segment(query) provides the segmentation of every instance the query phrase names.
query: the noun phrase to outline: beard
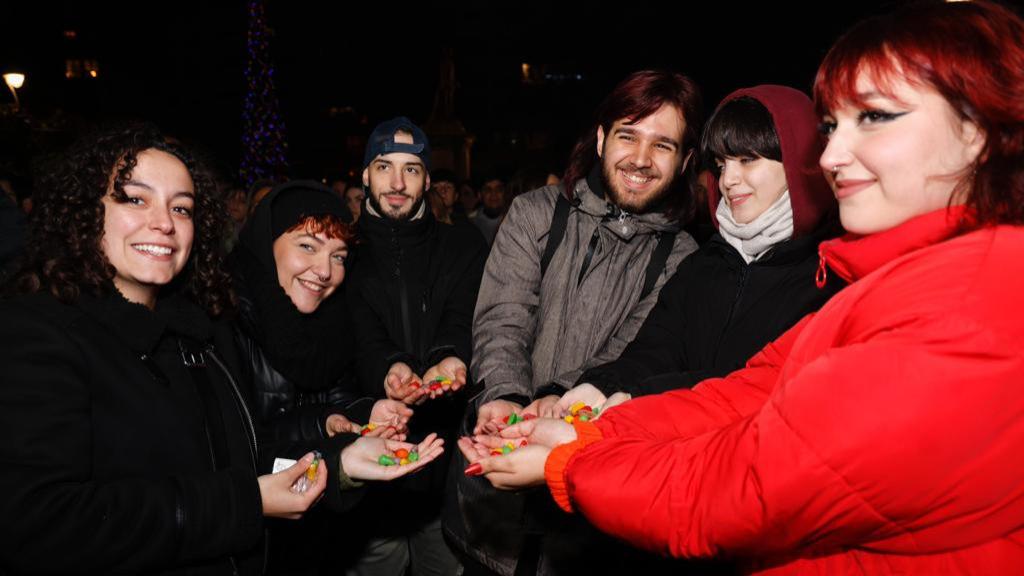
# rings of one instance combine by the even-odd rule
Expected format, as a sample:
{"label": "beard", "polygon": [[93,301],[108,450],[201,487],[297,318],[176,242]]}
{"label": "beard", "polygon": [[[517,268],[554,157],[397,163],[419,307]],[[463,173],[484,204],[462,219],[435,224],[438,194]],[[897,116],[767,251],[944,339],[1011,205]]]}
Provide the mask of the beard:
{"label": "beard", "polygon": [[[648,192],[642,196],[630,193],[622,188],[623,186],[616,177],[616,166],[608,164],[602,160],[601,180],[611,202],[621,210],[637,215],[660,211],[672,191],[682,178],[682,174],[675,174],[662,182],[660,186]],[[650,170],[637,170],[641,174],[650,173]]]}
{"label": "beard", "polygon": [[[384,218],[395,221],[408,221],[418,213],[423,202],[423,195],[415,198],[408,194],[400,192],[389,192],[378,195],[371,189],[367,199],[368,204],[372,207],[375,212]],[[397,209],[380,202],[379,198],[388,195],[400,195],[413,201],[406,205],[408,208]]]}

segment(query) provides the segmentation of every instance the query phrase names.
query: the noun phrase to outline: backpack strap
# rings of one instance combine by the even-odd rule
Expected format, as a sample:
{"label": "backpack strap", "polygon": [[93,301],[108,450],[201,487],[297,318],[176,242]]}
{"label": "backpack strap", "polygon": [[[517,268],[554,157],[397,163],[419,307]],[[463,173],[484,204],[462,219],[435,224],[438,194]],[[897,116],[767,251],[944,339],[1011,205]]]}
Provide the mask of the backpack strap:
{"label": "backpack strap", "polygon": [[541,274],[541,278],[543,278],[554,254],[557,250],[565,234],[569,213],[574,203],[569,201],[560,191],[558,194],[545,248],[540,264]]}
{"label": "backpack strap", "polygon": [[663,270],[672,251],[676,234],[675,232],[663,232],[658,234],[658,243],[651,255],[646,268],[644,284],[639,300],[641,301],[649,295],[653,290],[661,271]]}

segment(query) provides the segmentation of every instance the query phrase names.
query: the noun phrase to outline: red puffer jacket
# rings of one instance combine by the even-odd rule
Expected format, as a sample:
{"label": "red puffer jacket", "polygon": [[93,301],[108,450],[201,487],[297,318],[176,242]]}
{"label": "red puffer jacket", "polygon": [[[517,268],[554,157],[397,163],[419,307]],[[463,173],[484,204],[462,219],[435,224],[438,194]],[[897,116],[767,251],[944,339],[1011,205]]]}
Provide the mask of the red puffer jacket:
{"label": "red puffer jacket", "polygon": [[853,283],[753,358],[745,368],[721,379],[706,380],[695,388],[631,401],[578,428],[580,440],[553,450],[545,468],[550,489],[561,505],[578,509],[597,527],[646,549],[681,557],[731,557],[740,559],[750,572],[791,574],[1024,573],[1024,305],[1024,227],[994,226],[954,237],[950,222],[960,214],[943,211],[922,215],[892,230],[869,236],[844,238],[821,245],[823,264]]}

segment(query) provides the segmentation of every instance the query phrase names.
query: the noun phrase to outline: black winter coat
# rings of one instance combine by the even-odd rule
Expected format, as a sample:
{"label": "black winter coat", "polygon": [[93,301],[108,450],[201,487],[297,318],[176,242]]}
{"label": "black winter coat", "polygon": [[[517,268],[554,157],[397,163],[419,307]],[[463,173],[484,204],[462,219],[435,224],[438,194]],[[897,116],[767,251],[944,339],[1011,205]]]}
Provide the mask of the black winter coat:
{"label": "black winter coat", "polygon": [[63,305],[46,293],[0,301],[0,362],[4,371],[0,395],[0,463],[0,572],[97,574],[119,572],[175,574],[254,574],[262,570],[262,506],[256,475],[255,434],[237,383],[225,368],[223,356],[213,351],[214,330],[203,312],[180,296],[159,302],[156,312],[128,302],[115,291],[105,298],[82,296],[75,305]]}
{"label": "black winter coat", "polygon": [[363,215],[358,222],[362,243],[358,248],[355,264],[346,285],[357,338],[357,362],[360,385],[365,393],[379,398],[384,396],[383,381],[391,365],[399,360],[408,364],[419,375],[447,356],[456,356],[470,366],[472,317],[488,249],[480,233],[474,227],[438,225],[428,209],[418,220],[396,222],[370,213],[364,206]]}
{"label": "black winter coat", "polygon": [[579,378],[578,383],[591,383],[607,395],[620,390],[635,396],[691,387],[705,379],[723,376],[743,366],[748,359],[806,315],[817,310],[842,287],[842,282],[832,278],[824,288],[816,288],[815,275],[818,264],[817,245],[832,234],[823,229],[814,234],[789,240],[773,247],[768,254],[749,264],[717,233],[699,250],[684,260],[660,293],[659,300],[634,339],[616,360],[588,370]]}

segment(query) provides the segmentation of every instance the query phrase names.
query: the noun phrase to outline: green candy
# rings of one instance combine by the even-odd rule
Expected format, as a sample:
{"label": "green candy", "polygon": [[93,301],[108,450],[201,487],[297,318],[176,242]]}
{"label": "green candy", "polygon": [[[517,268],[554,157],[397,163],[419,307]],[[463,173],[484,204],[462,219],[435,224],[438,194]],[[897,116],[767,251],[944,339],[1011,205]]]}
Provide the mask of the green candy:
{"label": "green candy", "polygon": [[392,466],[396,464],[396,461],[392,458],[386,455],[381,455],[378,460],[378,464],[384,466]]}
{"label": "green candy", "polygon": [[511,452],[513,450],[507,445],[506,445],[502,447],[502,452],[503,454],[507,454]]}
{"label": "green candy", "polygon": [[408,458],[409,462],[415,462],[419,460],[419,457],[418,452],[414,451],[409,453]]}

